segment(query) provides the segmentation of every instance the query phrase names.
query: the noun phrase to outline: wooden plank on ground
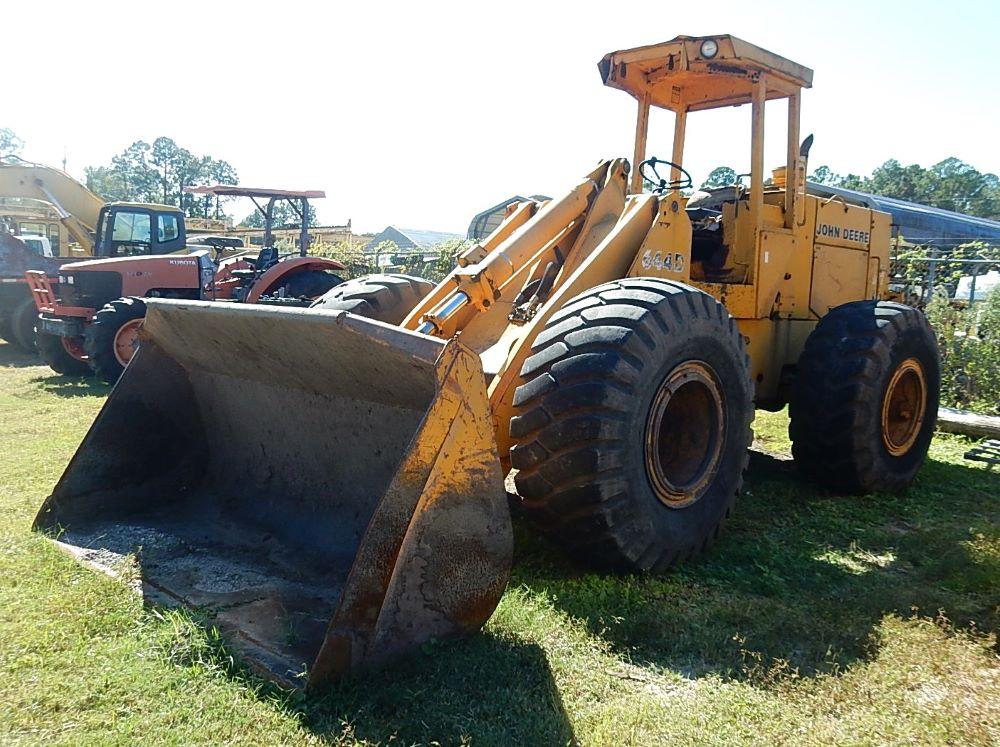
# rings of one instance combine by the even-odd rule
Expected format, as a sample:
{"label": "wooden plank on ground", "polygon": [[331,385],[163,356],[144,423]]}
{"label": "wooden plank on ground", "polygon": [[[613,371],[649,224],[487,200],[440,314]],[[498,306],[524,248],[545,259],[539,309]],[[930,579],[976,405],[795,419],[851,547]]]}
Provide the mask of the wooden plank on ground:
{"label": "wooden plank on ground", "polygon": [[983,415],[968,411],[951,408],[939,407],[937,428],[942,431],[964,435],[976,438],[1000,438],[1000,417]]}

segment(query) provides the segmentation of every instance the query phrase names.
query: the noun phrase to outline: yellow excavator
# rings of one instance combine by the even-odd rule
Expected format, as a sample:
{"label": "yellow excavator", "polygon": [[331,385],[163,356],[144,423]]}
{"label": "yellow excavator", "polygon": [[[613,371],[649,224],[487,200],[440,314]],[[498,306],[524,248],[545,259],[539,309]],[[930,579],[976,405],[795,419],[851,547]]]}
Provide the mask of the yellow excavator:
{"label": "yellow excavator", "polygon": [[51,205],[58,215],[60,222],[67,232],[71,241],[78,245],[75,255],[94,256],[94,238],[101,210],[105,205],[105,201],[71,176],[61,170],[13,158],[0,163],[0,195],[43,202]]}
{"label": "yellow excavator", "polygon": [[[890,216],[846,199],[810,195],[804,178],[809,143],[799,139],[800,91],[811,86],[812,70],[729,35],[688,37],[608,54],[598,64],[603,82],[636,98],[638,109],[634,158],[603,160],[560,198],[518,203],[489,237],[466,252],[446,280],[423,295],[400,277],[377,276],[344,283],[307,310],[151,300],[140,347],[35,522],[80,560],[111,572],[135,562],[149,601],[195,606],[207,613],[261,671],[281,682],[314,686],[361,668],[376,666],[428,639],[475,631],[491,615],[505,588],[511,563],[511,524],[503,477],[512,470],[521,505],[542,531],[583,562],[603,568],[657,572],[690,558],[715,540],[742,486],[755,408],[790,407],[794,457],[805,473],[839,491],[905,490],[926,457],[938,402],[939,364],[934,335],[918,310],[886,301]],[[682,156],[689,113],[747,104],[751,105],[750,183],[692,195]],[[765,185],[763,140],[766,102],[787,101],[787,157]],[[672,153],[666,162],[645,153],[651,107],[676,115]]]}

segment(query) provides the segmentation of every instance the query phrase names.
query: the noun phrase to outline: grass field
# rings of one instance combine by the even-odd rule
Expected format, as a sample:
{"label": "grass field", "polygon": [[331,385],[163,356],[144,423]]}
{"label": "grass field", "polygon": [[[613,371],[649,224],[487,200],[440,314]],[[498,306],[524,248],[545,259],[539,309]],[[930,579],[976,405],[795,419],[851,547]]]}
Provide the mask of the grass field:
{"label": "grass field", "polygon": [[798,481],[788,457],[785,416],[760,413],[746,488],[721,542],[704,558],[662,578],[614,577],[582,573],[518,522],[515,573],[503,601],[483,633],[468,640],[435,644],[387,671],[341,684],[316,697],[284,692],[246,673],[219,638],[182,613],[147,608],[120,583],[81,568],[29,531],[30,521],[104,400],[107,388],[60,377],[0,345],[0,743],[353,743],[594,744],[708,743],[997,744],[1000,740],[1000,670],[995,637],[1000,621],[1000,474],[962,460],[964,440],[936,438],[929,462],[907,496],[838,497]]}

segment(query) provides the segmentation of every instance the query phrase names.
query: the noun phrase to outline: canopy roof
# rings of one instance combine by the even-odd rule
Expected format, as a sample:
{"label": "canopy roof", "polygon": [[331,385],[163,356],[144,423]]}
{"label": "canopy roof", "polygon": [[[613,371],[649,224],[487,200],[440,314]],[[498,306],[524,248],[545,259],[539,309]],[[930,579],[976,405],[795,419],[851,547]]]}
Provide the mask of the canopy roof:
{"label": "canopy roof", "polygon": [[302,191],[247,187],[218,184],[214,185],[185,187],[184,192],[198,194],[206,194],[216,196],[230,196],[290,199],[299,199],[326,198],[325,192],[320,190],[310,190]]}
{"label": "canopy roof", "polygon": [[183,211],[178,206],[154,203],[148,203],[129,201],[116,201],[107,203],[107,207],[122,208],[133,208],[150,210],[160,212],[167,212],[180,213]]}
{"label": "canopy roof", "polygon": [[[608,53],[598,64],[604,84],[623,90],[640,100],[648,92],[651,105],[675,111],[693,111],[750,103],[754,84],[762,75],[766,75],[766,95],[768,99],[784,98],[812,85],[813,70],[730,35],[698,37],[679,36],[667,42]],[[710,40],[717,44],[718,50],[711,58],[702,54],[702,44]]]}

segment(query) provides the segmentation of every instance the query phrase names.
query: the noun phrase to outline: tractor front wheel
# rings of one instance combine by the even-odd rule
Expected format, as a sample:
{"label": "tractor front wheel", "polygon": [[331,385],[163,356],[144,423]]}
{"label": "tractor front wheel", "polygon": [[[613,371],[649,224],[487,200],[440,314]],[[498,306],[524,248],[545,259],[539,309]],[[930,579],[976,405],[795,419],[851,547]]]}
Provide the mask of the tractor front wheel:
{"label": "tractor front wheel", "polygon": [[37,346],[39,355],[44,363],[57,373],[68,376],[87,376],[92,372],[84,350],[82,338],[74,337],[66,337],[40,332],[37,336]]}
{"label": "tractor front wheel", "polygon": [[923,313],[911,307],[888,301],[856,301],[832,309],[819,323],[808,339],[799,360],[790,403],[790,434],[794,459],[806,475],[831,488],[857,494],[906,489],[925,460],[936,423],[940,381],[940,361],[935,335]]}
{"label": "tractor front wheel", "polygon": [[116,382],[138,347],[138,334],[145,316],[146,308],[145,302],[141,298],[127,297],[109,303],[96,313],[92,322],[86,330],[84,346],[92,367],[96,374],[107,383],[112,384]]}
{"label": "tractor front wheel", "polygon": [[600,285],[572,299],[550,319],[534,343],[521,373],[525,383],[516,389],[510,432],[514,444],[510,457],[523,507],[544,533],[584,561],[621,570],[661,571],[700,552],[715,539],[740,489],[748,459],[753,413],[753,389],[744,342],[733,318],[715,298],[682,283],[650,278],[629,278]]}

